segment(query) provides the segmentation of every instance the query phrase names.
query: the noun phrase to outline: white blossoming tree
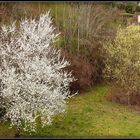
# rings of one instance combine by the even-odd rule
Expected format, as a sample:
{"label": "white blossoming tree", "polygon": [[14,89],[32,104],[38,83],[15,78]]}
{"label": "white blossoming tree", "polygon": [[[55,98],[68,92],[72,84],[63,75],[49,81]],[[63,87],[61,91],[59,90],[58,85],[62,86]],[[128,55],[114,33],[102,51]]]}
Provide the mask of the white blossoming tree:
{"label": "white blossoming tree", "polygon": [[71,74],[63,70],[70,63],[60,56],[60,51],[53,48],[52,46],[57,39],[58,34],[55,34],[55,29],[52,25],[52,21],[49,12],[45,14],[41,14],[38,20],[34,19],[25,19],[20,22],[19,28],[16,28],[15,23],[10,26],[2,26],[0,34],[0,88],[1,97],[5,100],[5,104],[1,103],[6,109],[6,113],[3,118],[5,120],[10,119],[11,123],[11,126],[16,126],[18,131],[21,127],[28,131],[36,131],[36,118],[40,117],[42,125],[43,126],[51,124],[52,120],[52,116],[65,111],[66,103],[67,98],[71,97],[69,87],[69,85],[74,79]]}

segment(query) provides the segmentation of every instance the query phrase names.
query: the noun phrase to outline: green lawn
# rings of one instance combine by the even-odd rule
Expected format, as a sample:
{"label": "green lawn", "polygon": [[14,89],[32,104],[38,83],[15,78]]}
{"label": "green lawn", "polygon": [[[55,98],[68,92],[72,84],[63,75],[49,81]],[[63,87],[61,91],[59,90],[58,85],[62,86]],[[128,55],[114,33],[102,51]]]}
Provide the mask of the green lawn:
{"label": "green lawn", "polygon": [[[140,137],[140,116],[136,112],[132,111],[126,106],[121,105],[114,103],[109,102],[104,99],[104,98],[109,92],[109,86],[102,85],[98,85],[90,91],[84,94],[71,98],[68,104],[67,112],[66,112],[58,117],[55,118],[53,124],[43,129],[39,128],[36,134],[32,134],[31,138],[32,137],[36,137],[59,138],[61,137],[66,138],[85,138],[106,137]],[[8,124],[4,125],[0,125],[0,136],[4,137],[5,136],[13,136],[14,134],[14,129],[8,129]],[[29,135],[25,133],[21,133],[25,137],[29,137]]]}

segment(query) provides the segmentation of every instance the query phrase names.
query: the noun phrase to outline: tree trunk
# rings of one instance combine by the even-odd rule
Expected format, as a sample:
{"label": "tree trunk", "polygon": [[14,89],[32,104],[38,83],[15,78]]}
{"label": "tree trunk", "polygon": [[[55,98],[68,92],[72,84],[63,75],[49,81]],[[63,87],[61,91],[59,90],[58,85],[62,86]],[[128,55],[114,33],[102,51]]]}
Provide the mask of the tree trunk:
{"label": "tree trunk", "polygon": [[18,138],[20,137],[20,129],[17,128],[15,133],[15,137]]}

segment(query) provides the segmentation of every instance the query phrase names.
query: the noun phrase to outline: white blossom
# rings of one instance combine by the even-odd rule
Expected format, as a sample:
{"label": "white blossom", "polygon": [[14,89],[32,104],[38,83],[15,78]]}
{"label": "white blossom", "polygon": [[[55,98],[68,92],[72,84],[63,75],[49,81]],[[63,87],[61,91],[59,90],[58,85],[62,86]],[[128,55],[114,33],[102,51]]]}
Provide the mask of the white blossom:
{"label": "white blossom", "polygon": [[26,19],[22,20],[18,29],[17,30],[16,26],[14,22],[11,26],[4,26],[1,28],[0,39],[0,71],[1,89],[0,87],[1,96],[5,99],[6,103],[6,113],[4,119],[10,118],[11,126],[15,126],[18,128],[24,127],[23,128],[28,131],[36,131],[36,118],[40,116],[42,125],[43,126],[51,124],[52,120],[52,116],[65,111],[66,105],[66,98],[71,97],[69,87],[70,84],[74,79],[71,74],[62,69],[69,65],[69,62],[61,58],[60,51],[55,49],[51,46],[56,40],[59,34],[55,34],[55,29],[52,24],[52,20],[48,11],[48,13],[40,15],[39,20],[33,19]]}

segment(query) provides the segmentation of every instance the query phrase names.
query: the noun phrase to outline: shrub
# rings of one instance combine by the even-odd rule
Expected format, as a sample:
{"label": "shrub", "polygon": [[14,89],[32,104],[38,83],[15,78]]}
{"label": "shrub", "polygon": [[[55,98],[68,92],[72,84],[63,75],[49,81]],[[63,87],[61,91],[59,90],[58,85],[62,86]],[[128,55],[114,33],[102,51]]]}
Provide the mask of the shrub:
{"label": "shrub", "polygon": [[131,3],[129,3],[125,5],[125,10],[127,13],[131,13],[134,14],[136,9],[136,4],[134,3],[135,4]]}
{"label": "shrub", "polygon": [[26,19],[22,20],[18,29],[16,27],[14,23],[10,26],[2,26],[0,37],[0,67],[1,91],[1,96],[7,101],[5,106],[6,108],[6,113],[4,116],[4,120],[10,119],[12,126],[16,126],[18,130],[22,126],[25,130],[32,131],[36,131],[36,119],[39,117],[41,120],[42,127],[43,126],[51,124],[52,120],[52,116],[65,111],[66,103],[66,99],[70,97],[69,85],[74,79],[70,73],[64,71],[63,69],[70,63],[60,56],[60,51],[55,49],[51,47],[56,41],[58,34],[55,34],[55,28],[53,27],[51,18],[48,13],[44,14],[41,14],[38,20],[34,19]]}
{"label": "shrub", "polygon": [[136,8],[136,12],[140,12],[140,6],[137,6]]}
{"label": "shrub", "polygon": [[116,37],[113,41],[110,41],[104,45],[104,60],[105,66],[104,73],[106,78],[108,78],[114,82],[119,87],[125,92],[123,93],[129,95],[131,94],[140,93],[140,27],[136,25],[131,25],[125,28],[119,28],[117,32]]}
{"label": "shrub", "polygon": [[89,88],[95,83],[96,79],[96,71],[95,67],[94,67],[88,62],[84,60],[83,59],[82,57],[78,56],[74,56],[69,54],[63,50],[62,51],[61,50],[62,54],[62,55],[66,57],[66,59],[70,61],[71,63],[72,64],[67,67],[66,68],[67,71],[72,71],[73,76],[77,79],[77,80],[71,83],[70,87],[71,93],[75,93],[78,90],[80,92],[84,91]]}

